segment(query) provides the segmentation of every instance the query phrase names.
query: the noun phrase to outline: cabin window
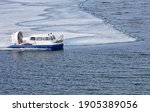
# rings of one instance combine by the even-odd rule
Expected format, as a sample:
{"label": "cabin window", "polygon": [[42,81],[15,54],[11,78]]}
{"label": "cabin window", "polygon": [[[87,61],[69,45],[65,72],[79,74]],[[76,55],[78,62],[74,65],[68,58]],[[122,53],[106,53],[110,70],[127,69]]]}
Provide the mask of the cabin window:
{"label": "cabin window", "polygon": [[30,40],[35,40],[35,37],[31,37]]}
{"label": "cabin window", "polygon": [[51,37],[47,37],[46,36],[47,40],[51,40]]}
{"label": "cabin window", "polygon": [[46,40],[51,40],[51,38],[49,37],[43,37],[43,40],[48,41]]}
{"label": "cabin window", "polygon": [[42,39],[42,37],[37,37],[36,39],[37,41],[41,41]]}
{"label": "cabin window", "polygon": [[47,40],[47,38],[45,37],[43,37],[43,40]]}

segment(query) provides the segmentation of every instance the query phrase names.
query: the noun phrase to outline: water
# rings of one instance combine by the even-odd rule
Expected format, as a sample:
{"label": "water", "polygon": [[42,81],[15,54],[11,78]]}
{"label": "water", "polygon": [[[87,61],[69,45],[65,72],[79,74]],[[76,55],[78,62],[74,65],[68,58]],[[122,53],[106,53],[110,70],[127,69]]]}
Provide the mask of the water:
{"label": "water", "polygon": [[[114,29],[111,25],[107,24],[104,23],[104,21],[98,18],[94,17],[94,16],[83,11],[79,8],[79,4],[82,3],[82,0],[76,0],[78,1],[70,0],[71,1],[65,0],[54,0],[48,1],[48,0],[32,2],[31,1],[21,2],[21,0],[12,0],[8,2],[7,2],[1,7],[1,11],[3,15],[1,21],[1,28],[2,28],[1,32],[0,32],[3,37],[3,41],[1,44],[3,45],[6,40],[10,40],[10,34],[15,31],[21,30],[22,31],[26,34],[49,32],[64,34],[65,36],[65,45],[84,45],[97,44],[108,43],[121,42],[134,41],[135,39],[128,36]],[[7,41],[8,45],[10,44],[10,41]],[[3,21],[7,21],[7,24]],[[6,27],[5,29],[2,27]]]}
{"label": "water", "polygon": [[0,3],[1,7],[0,6],[2,18],[0,19],[1,35],[1,46],[6,46],[10,44],[9,36],[12,32],[20,30],[24,31],[25,35],[35,33],[47,32],[51,31],[55,33],[59,32],[65,34],[65,43],[64,50],[60,51],[0,51],[0,94],[150,94],[150,62],[149,31],[149,1],[147,0],[140,1],[130,0],[86,0],[76,0],[78,1],[70,0],[42,0],[30,1],[28,0],[24,2],[20,0],[8,0]]}

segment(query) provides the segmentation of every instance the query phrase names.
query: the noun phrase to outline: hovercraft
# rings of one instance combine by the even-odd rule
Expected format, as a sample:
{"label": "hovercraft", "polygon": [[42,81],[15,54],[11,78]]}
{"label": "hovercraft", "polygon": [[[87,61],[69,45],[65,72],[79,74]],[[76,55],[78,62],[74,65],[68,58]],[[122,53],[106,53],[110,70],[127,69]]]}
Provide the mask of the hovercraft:
{"label": "hovercraft", "polygon": [[14,32],[11,37],[12,39],[12,45],[8,46],[8,48],[25,49],[37,49],[52,50],[62,50],[63,48],[63,35],[61,35],[58,37],[57,37],[51,33],[45,34],[38,34],[32,35],[28,37],[23,37],[23,33],[20,31],[16,32]]}

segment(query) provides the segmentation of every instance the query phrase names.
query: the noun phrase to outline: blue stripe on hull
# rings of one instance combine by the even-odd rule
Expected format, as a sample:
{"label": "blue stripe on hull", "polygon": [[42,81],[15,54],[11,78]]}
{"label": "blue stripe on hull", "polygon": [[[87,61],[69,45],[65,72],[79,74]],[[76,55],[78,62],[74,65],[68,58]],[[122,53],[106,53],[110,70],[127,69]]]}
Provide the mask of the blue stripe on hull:
{"label": "blue stripe on hull", "polygon": [[35,48],[40,49],[53,50],[62,50],[63,48],[63,44],[58,44],[60,45],[12,45],[7,48],[34,48],[37,49]]}

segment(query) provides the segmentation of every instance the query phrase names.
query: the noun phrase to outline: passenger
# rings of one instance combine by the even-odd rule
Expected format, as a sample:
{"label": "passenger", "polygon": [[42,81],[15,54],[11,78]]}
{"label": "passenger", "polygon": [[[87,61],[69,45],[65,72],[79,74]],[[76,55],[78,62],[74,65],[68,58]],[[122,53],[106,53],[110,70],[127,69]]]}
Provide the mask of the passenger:
{"label": "passenger", "polygon": [[55,36],[51,33],[47,35],[52,38],[51,39],[51,40],[55,40],[56,39]]}

